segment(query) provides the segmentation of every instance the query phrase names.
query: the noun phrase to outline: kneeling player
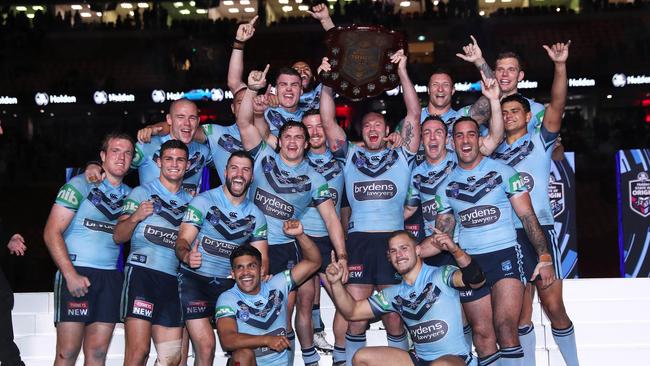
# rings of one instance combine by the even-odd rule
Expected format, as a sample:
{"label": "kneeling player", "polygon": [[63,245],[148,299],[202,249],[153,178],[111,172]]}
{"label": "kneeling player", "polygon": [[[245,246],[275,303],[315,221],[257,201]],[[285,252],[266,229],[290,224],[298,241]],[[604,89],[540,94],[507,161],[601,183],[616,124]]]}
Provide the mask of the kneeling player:
{"label": "kneeling player", "polygon": [[125,201],[122,215],[113,235],[115,242],[131,241],[131,251],[128,257],[122,296],[121,314],[125,321],[125,331],[126,345],[124,365],[145,365],[148,358],[152,336],[158,355],[156,365],[177,366],[181,358],[181,341],[182,333],[181,312],[178,292],[177,273],[179,263],[174,250],[175,238],[178,234],[178,228],[192,196],[182,188],[183,177],[189,165],[187,147],[181,140],[170,140],[162,144],[157,164],[160,169],[160,177],[134,189]]}
{"label": "kneeling player", "polygon": [[391,347],[367,347],[357,352],[353,359],[354,366],[381,365],[446,365],[453,366],[476,365],[476,360],[472,354],[467,352],[467,345],[464,338],[461,308],[458,290],[466,287],[479,288],[485,281],[484,274],[476,262],[455,244],[448,235],[438,231],[433,240],[437,249],[449,251],[461,268],[450,266],[432,267],[424,264],[420,256],[422,250],[411,233],[403,230],[392,232],[388,242],[388,252],[391,263],[402,277],[401,283],[376,292],[368,299],[356,301],[341,283],[342,272],[341,263],[334,261],[328,266],[326,276],[332,286],[333,298],[337,309],[350,321],[368,320],[389,312],[395,312],[399,314],[407,327],[414,342],[415,353],[409,353],[400,349]]}
{"label": "kneeling player", "polygon": [[295,237],[302,251],[303,259],[292,268],[276,274],[268,282],[261,282],[261,254],[257,249],[249,245],[240,246],[233,250],[230,259],[235,286],[221,295],[218,300],[216,309],[217,329],[222,348],[232,352],[234,364],[284,366],[289,364],[289,351],[290,343],[286,336],[287,316],[287,301],[289,292],[310,278],[320,268],[321,260],[319,250],[314,243],[304,232],[300,221],[289,220],[284,222],[283,229],[286,235]]}

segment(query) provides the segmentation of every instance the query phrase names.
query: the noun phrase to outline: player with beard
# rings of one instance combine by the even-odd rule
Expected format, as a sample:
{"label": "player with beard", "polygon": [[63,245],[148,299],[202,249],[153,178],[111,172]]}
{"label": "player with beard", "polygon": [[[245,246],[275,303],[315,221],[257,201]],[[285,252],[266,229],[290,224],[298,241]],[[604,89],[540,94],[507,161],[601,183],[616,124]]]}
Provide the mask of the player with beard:
{"label": "player with beard", "polygon": [[[568,366],[579,365],[577,354],[574,329],[565,309],[562,297],[561,251],[558,247],[554,227],[554,218],[549,199],[547,188],[550,174],[552,150],[560,131],[567,92],[567,81],[566,62],[569,52],[570,41],[544,47],[556,67],[551,92],[551,101],[545,113],[541,126],[533,130],[527,130],[531,116],[530,106],[527,100],[518,94],[512,94],[501,100],[506,129],[506,140],[494,154],[494,158],[500,160],[514,168],[521,174],[530,193],[533,207],[543,229],[547,242],[552,245],[548,248],[558,279],[549,287],[545,289],[539,281],[530,276],[537,263],[536,255],[521,221],[515,219],[518,241],[522,246],[526,275],[537,287],[542,307],[551,321],[553,336]],[[526,366],[535,365],[535,348],[536,342],[534,328],[532,321],[532,304],[534,289],[530,282],[526,287],[522,312],[519,322],[519,336],[524,350]]]}
{"label": "player with beard", "polygon": [[125,365],[145,365],[148,358],[152,338],[158,355],[156,365],[177,366],[181,358],[182,324],[178,294],[177,274],[179,262],[174,253],[174,238],[192,196],[182,189],[183,176],[189,164],[187,147],[181,140],[169,140],[161,145],[160,152],[157,162],[160,172],[159,178],[135,188],[125,200],[121,216],[113,234],[113,240],[117,243],[131,241],[131,248],[127,260],[124,285],[122,290],[121,315],[125,324]]}
{"label": "player with beard", "polygon": [[[276,274],[296,264],[299,260],[300,254],[293,239],[282,232],[282,223],[289,219],[302,217],[308,207],[315,207],[322,218],[333,246],[342,260],[347,260],[343,231],[325,178],[313,169],[304,157],[309,144],[309,134],[307,128],[300,122],[288,122],[281,127],[277,141],[279,153],[275,152],[263,139],[259,131],[252,122],[254,113],[253,100],[257,92],[266,85],[265,77],[269,68],[268,64],[264,71],[252,71],[248,78],[248,89],[244,96],[237,121],[240,131],[244,148],[255,156],[254,179],[249,196],[265,215],[268,223],[269,273]],[[295,292],[291,292],[288,299],[290,320],[295,302]],[[292,335],[292,325],[288,323],[289,339]]]}
{"label": "player with beard", "polygon": [[190,202],[176,241],[176,255],[182,261],[178,276],[179,288],[183,317],[195,350],[196,365],[208,366],[213,364],[215,348],[215,337],[212,325],[216,301],[222,293],[233,286],[233,281],[227,278],[230,274],[229,256],[238,247],[249,243],[261,252],[261,278],[266,279],[268,268],[267,243],[266,239],[267,231],[266,219],[262,213],[247,197],[248,190],[253,178],[253,158],[245,151],[236,151],[229,157],[224,175],[225,184],[217,188],[201,193]]}
{"label": "player with beard", "polygon": [[541,260],[532,276],[540,275],[543,286],[549,286],[555,278],[547,249],[547,244],[531,203],[527,190],[518,173],[512,168],[500,162],[484,156],[480,153],[479,136],[479,126],[472,118],[464,117],[455,122],[452,130],[458,165],[439,186],[436,193],[437,211],[436,228],[451,235],[454,230],[455,222],[459,223],[459,245],[473,257],[485,272],[487,283],[482,289],[461,292],[461,302],[473,332],[473,341],[479,355],[479,365],[488,365],[498,361],[502,365],[523,365],[523,353],[517,334],[517,325],[522,303],[524,275],[521,250],[517,240],[513,220],[513,210],[523,223],[524,228]]}
{"label": "player with beard", "polygon": [[[419,100],[406,70],[407,59],[401,49],[391,57],[391,62],[395,63],[402,85],[407,112],[401,132],[404,146],[394,149],[387,147],[389,127],[382,114],[371,112],[365,115],[361,121],[363,140],[363,147],[347,142],[345,132],[338,124],[335,117],[335,105],[331,88],[324,86],[321,97],[321,114],[323,126],[330,147],[335,157],[344,163],[345,190],[352,212],[348,229],[347,249],[350,254],[349,266],[350,274],[348,289],[355,299],[367,299],[375,288],[380,290],[399,281],[399,277],[386,258],[387,240],[392,231],[404,229],[403,206],[408,189],[410,173],[414,165],[416,153],[420,145]],[[349,322],[346,338],[346,362],[349,366],[356,351],[365,347],[367,321]],[[408,338],[398,315],[389,313],[382,317],[386,328],[389,345],[403,349],[408,349]],[[331,67],[325,57],[320,68],[328,72]]]}
{"label": "player with beard", "polygon": [[232,276],[236,283],[234,287],[222,294],[218,300],[216,309],[217,327],[220,341],[224,349],[232,352],[232,365],[282,366],[293,365],[290,354],[291,343],[287,336],[286,325],[291,321],[287,309],[289,292],[311,278],[320,265],[321,259],[318,249],[304,232],[300,221],[291,219],[283,222],[282,230],[285,235],[295,238],[300,247],[304,257],[290,269],[286,269],[273,276],[270,280],[264,282],[261,278],[261,255],[258,250],[247,244],[234,249],[231,255]]}
{"label": "player with beard", "polygon": [[134,153],[133,140],[126,134],[109,134],[104,140],[100,154],[105,180],[95,184],[88,183],[83,175],[74,177],[60,189],[47,221],[44,231],[44,241],[58,269],[55,279],[54,294],[55,315],[54,319],[57,335],[56,354],[54,365],[74,365],[83,344],[85,365],[103,365],[115,324],[120,321],[119,306],[120,293],[123,275],[117,269],[119,246],[114,243],[112,236],[114,227],[121,212],[123,200],[132,190],[121,181],[128,171]]}
{"label": "player with beard", "polygon": [[414,342],[414,353],[392,347],[366,347],[357,352],[351,363],[356,366],[385,365],[442,366],[455,366],[476,365],[476,358],[468,351],[463,335],[462,317],[458,290],[466,288],[480,288],[486,280],[479,265],[466,253],[455,244],[447,234],[437,231],[433,238],[431,247],[449,252],[461,269],[451,265],[431,266],[424,264],[421,258],[425,246],[419,244],[409,231],[399,230],[392,233],[388,241],[388,254],[391,263],[403,279],[401,283],[384,289],[366,299],[356,300],[345,288],[341,282],[342,265],[334,261],[328,266],[326,274],[332,288],[334,304],[348,320],[366,320],[391,312],[398,314],[403,320]]}

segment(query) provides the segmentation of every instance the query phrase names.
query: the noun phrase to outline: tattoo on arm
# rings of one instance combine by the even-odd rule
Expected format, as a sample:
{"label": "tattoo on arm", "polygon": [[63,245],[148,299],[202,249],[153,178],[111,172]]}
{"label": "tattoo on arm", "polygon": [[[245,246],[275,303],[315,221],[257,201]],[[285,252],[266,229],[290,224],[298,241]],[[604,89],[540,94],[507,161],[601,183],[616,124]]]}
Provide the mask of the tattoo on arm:
{"label": "tattoo on arm", "polygon": [[469,112],[469,116],[474,119],[480,124],[488,121],[491,116],[491,109],[489,100],[485,96],[481,96],[470,108]]}
{"label": "tattoo on arm", "polygon": [[404,131],[402,132],[403,140],[403,146],[409,146],[414,135],[412,122],[408,121],[405,121],[404,126]]}
{"label": "tattoo on arm", "polygon": [[455,227],[455,221],[453,215],[449,214],[439,214],[436,219],[436,228],[449,235],[453,238],[454,231]]}
{"label": "tattoo on arm", "polygon": [[534,213],[529,213],[524,215],[520,218],[524,227],[525,231],[537,254],[540,255],[547,251],[547,246],[546,239],[542,231],[542,229]]}
{"label": "tattoo on arm", "polygon": [[487,63],[484,63],[477,68],[481,71],[482,71],[485,76],[489,79],[493,79],[496,77],[494,72],[491,68]]}

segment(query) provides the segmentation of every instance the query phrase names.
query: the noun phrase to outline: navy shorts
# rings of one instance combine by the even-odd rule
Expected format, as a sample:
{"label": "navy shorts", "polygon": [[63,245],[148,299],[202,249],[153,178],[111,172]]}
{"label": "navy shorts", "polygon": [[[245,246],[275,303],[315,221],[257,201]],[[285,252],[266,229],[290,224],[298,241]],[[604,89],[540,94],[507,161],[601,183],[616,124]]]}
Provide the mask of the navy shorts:
{"label": "navy shorts", "polygon": [[[434,360],[424,360],[419,358],[415,353],[416,352],[410,351],[409,355],[414,366],[429,366]],[[470,352],[468,355],[456,355],[464,361],[466,365],[471,366],[476,366],[477,362],[474,357]]]}
{"label": "navy shorts", "polygon": [[348,284],[392,285],[401,282],[401,278],[390,262],[387,255],[388,243],[388,237],[392,234],[389,232],[354,232],[349,234],[346,245],[349,258],[348,263],[349,277]]}
{"label": "navy shorts", "polygon": [[[524,229],[516,229],[517,236],[517,240],[521,247],[524,259],[524,269],[526,277],[529,281],[533,282],[532,275],[538,262],[538,256]],[[561,253],[557,241],[557,237],[554,229],[554,225],[542,225],[542,230],[547,242],[547,249],[552,258],[556,278],[560,279],[565,278],[562,276],[561,263]]]}
{"label": "navy shorts", "polygon": [[522,255],[520,247],[517,243],[515,246],[488,253],[472,255],[472,259],[477,261],[485,275],[486,282],[480,289],[468,289],[459,291],[461,303],[465,303],[477,300],[489,294],[493,285],[500,280],[508,278],[513,278],[525,283],[526,279],[524,272]]}
{"label": "navy shorts", "polygon": [[86,295],[82,297],[74,297],[69,293],[65,279],[59,271],[56,272],[54,286],[54,322],[79,322],[87,324],[95,322],[116,323],[120,322],[119,306],[123,275],[117,270],[107,270],[84,267],[74,267],[78,274],[87,277],[91,284]]}
{"label": "navy shorts", "polygon": [[167,327],[182,327],[181,309],[178,290],[178,282],[177,277],[166,273],[146,268],[127,265],[125,269],[124,285],[122,291],[121,315],[122,319],[129,318],[136,318],[149,321],[153,325],[159,325]]}
{"label": "navy shorts", "polygon": [[331,252],[335,249],[331,243],[329,236],[317,237],[310,237],[310,238],[316,245],[319,249],[322,261],[321,266],[318,273],[325,273],[327,267],[331,262]]}
{"label": "navy shorts", "polygon": [[301,260],[301,254],[296,242],[292,240],[292,242],[281,244],[268,246],[269,266],[270,267],[268,272],[271,276],[292,268]]}
{"label": "navy shorts", "polygon": [[224,292],[231,288],[234,284],[234,280],[226,278],[209,277],[198,274],[184,268],[179,268],[178,279],[179,292],[182,309],[183,321],[195,319],[208,318],[214,322],[214,311],[217,299]]}

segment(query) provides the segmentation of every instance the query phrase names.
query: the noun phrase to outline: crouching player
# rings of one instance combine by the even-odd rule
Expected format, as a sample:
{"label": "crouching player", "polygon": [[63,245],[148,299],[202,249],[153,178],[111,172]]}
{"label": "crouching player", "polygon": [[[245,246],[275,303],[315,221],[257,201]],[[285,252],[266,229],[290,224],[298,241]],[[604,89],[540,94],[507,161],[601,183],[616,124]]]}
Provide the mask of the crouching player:
{"label": "crouching player", "polygon": [[[411,353],[392,347],[367,347],[357,352],[353,359],[353,365],[358,366],[378,365],[451,366],[476,365],[476,358],[468,350],[464,337],[460,302],[458,290],[468,287],[475,288],[481,287],[485,281],[484,274],[476,262],[453,242],[447,234],[437,231],[432,240],[425,241],[422,245],[418,245],[416,240],[409,231],[400,230],[392,233],[388,240],[388,254],[391,263],[402,277],[401,283],[376,292],[368,299],[356,301],[345,288],[341,282],[342,268],[341,264],[333,260],[327,269],[326,276],[332,287],[334,303],[343,316],[350,321],[368,320],[389,312],[395,312],[399,314],[409,331],[416,351]],[[437,253],[441,250],[447,251],[453,256],[460,268],[453,266],[432,267],[423,263],[421,256]]]}

